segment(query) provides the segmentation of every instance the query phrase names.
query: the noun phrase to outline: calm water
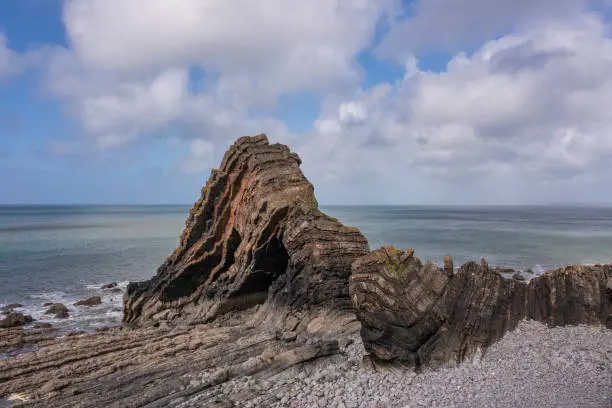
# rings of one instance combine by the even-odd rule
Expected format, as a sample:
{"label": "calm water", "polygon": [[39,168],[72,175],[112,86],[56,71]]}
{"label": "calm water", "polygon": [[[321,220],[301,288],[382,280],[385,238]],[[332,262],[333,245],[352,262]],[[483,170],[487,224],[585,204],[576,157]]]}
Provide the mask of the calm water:
{"label": "calm water", "polygon": [[[127,282],[149,278],[176,246],[189,209],[184,206],[0,206],[0,304],[23,302],[25,311],[43,319],[44,302],[63,302],[70,308],[71,318],[56,324],[87,329],[121,319],[121,294],[109,294],[98,289],[101,284],[117,280],[124,289]],[[322,207],[325,212],[346,224],[360,228],[369,241],[372,249],[390,243],[402,248],[413,247],[420,258],[440,262],[446,253],[453,255],[456,264],[485,256],[491,264],[540,270],[565,264],[612,262],[612,208],[507,207]],[[71,307],[74,301],[95,294],[102,295],[103,305],[89,309]]]}

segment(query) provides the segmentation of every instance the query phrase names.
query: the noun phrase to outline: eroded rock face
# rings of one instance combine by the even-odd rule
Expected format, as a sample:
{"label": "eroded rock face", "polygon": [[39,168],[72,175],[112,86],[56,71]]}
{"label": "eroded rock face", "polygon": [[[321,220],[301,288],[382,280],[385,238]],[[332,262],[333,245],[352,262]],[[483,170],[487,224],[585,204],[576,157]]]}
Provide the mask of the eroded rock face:
{"label": "eroded rock face", "polygon": [[226,312],[241,310],[266,302],[262,310],[268,312],[284,308],[294,312],[282,326],[293,325],[301,311],[322,307],[351,309],[347,286],[352,260],[369,252],[367,241],[357,229],[345,226],[319,211],[313,187],[300,171],[300,158],[286,146],[278,144],[270,145],[265,135],[241,138],[226,152],[219,170],[213,170],[198,200],[191,210],[178,247],[159,269],[156,276],[148,281],[129,284],[124,301],[124,322],[139,325],[169,320],[194,322],[206,321]]}
{"label": "eroded rock face", "polygon": [[584,266],[572,266],[551,271],[526,283],[513,279],[504,279],[496,269],[490,268],[484,259],[480,264],[473,262],[465,263],[454,276],[448,273],[449,258],[445,260],[446,269],[430,263],[423,264],[410,250],[404,252],[392,247],[383,247],[355,261],[349,289],[354,307],[362,326],[361,333],[366,350],[380,360],[402,362],[415,365],[439,366],[458,362],[472,355],[479,348],[485,348],[501,338],[506,331],[514,329],[520,320],[527,318],[540,321],[552,326],[575,324],[602,324],[612,328],[612,292],[605,287],[612,274],[612,265]]}

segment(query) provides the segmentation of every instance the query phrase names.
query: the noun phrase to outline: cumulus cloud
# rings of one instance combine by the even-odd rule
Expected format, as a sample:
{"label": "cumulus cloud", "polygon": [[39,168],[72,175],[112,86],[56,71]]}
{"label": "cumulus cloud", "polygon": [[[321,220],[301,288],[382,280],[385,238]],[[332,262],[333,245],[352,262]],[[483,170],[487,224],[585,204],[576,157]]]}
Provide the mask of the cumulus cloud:
{"label": "cumulus cloud", "polygon": [[[460,52],[449,62],[446,72],[414,72],[414,63],[408,63],[405,79],[396,84],[381,85],[370,90],[357,92],[353,99],[325,112],[318,121],[313,146],[325,146],[321,149],[305,150],[310,159],[326,164],[308,169],[323,180],[327,174],[346,175],[418,173],[426,178],[466,183],[488,179],[498,183],[512,180],[533,186],[536,181],[573,180],[589,180],[595,174],[609,173],[605,166],[612,154],[612,124],[607,101],[612,100],[612,45],[607,25],[597,16],[585,15],[570,22],[549,21],[486,43],[470,56]],[[346,121],[347,114],[354,111],[367,112],[367,121]]]}
{"label": "cumulus cloud", "polygon": [[[225,138],[238,126],[233,122],[252,123],[249,113],[252,109],[272,109],[282,94],[305,91],[319,93],[345,92],[358,85],[363,73],[355,58],[356,54],[371,43],[378,21],[395,9],[396,0],[363,0],[352,2],[337,0],[317,0],[304,3],[296,0],[267,0],[263,2],[208,0],[185,0],[179,4],[165,0],[150,0],[144,8],[141,0],[72,0],[65,3],[64,20],[70,44],[70,49],[56,49],[47,72],[47,90],[65,100],[69,111],[101,147],[117,145],[176,121],[216,130],[222,129]],[[195,69],[202,74],[202,82],[194,89],[192,73]],[[266,125],[269,119],[255,121]]]}
{"label": "cumulus cloud", "polygon": [[212,168],[217,164],[213,164],[214,154],[214,148],[213,144],[205,140],[197,139],[190,142],[190,150],[188,158],[182,165],[182,169],[187,173],[202,173],[206,170]]}
{"label": "cumulus cloud", "polygon": [[[609,25],[592,4],[602,5],[609,0],[462,0],[417,0],[411,3],[389,0],[312,0],[268,0],[262,1],[184,0],[179,4],[165,0],[149,0],[144,8],[140,0],[71,0],[64,3],[64,20],[70,47],[50,50],[45,66],[46,90],[64,102],[66,110],[81,125],[90,145],[103,149],[115,148],[172,127],[188,140],[189,152],[181,166],[184,172],[200,172],[216,165],[215,158],[238,136],[266,132],[272,140],[290,144],[304,159],[304,170],[316,185],[339,198],[339,186],[367,185],[365,193],[350,193],[351,200],[377,195],[367,192],[396,186],[402,192],[386,201],[441,201],[457,193],[482,199],[481,191],[488,191],[501,201],[558,183],[596,183],[610,177],[606,162],[612,151],[612,122],[607,107],[612,97],[612,44]],[[322,98],[321,113],[308,133],[293,135],[285,123],[269,114],[284,94],[307,92]],[[405,70],[403,78],[360,89],[366,67],[359,66],[357,55],[371,47],[380,19],[390,19],[390,28],[376,49],[379,56],[396,60]],[[419,67],[419,57],[442,50],[452,57],[441,73]],[[71,153],[86,145],[85,141],[65,141],[54,144],[56,152]],[[0,37],[0,75],[13,55]],[[396,19],[402,3],[404,15]],[[424,199],[413,199],[416,190]]]}
{"label": "cumulus cloud", "polygon": [[406,10],[406,17],[395,22],[379,47],[379,54],[388,58],[403,59],[409,55],[427,52],[447,51],[454,52],[479,45],[485,40],[546,21],[572,18],[590,6],[590,0],[517,0],[513,1],[469,0],[458,1],[446,0],[415,0]]}
{"label": "cumulus cloud", "polygon": [[8,47],[7,39],[0,33],[0,80],[4,77],[18,73],[22,68],[22,64],[17,53],[16,53]]}

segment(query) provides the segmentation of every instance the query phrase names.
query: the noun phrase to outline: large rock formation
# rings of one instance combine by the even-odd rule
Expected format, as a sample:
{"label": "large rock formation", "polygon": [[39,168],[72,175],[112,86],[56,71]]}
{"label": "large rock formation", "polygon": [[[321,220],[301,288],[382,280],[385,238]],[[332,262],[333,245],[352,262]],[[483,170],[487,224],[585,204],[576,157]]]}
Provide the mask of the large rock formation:
{"label": "large rock formation", "polygon": [[480,263],[470,262],[462,266],[456,274],[449,271],[450,259],[445,259],[446,269],[428,262],[424,264],[409,250],[404,252],[392,247],[383,247],[355,261],[350,282],[350,295],[358,317],[362,324],[361,333],[366,350],[379,360],[401,362],[418,366],[422,365],[437,366],[458,362],[472,355],[479,348],[484,349],[502,337],[506,331],[514,329],[519,321],[526,318],[540,321],[552,326],[574,324],[602,324],[612,328],[612,288],[607,287],[612,279],[612,265],[572,266],[550,271],[528,283],[502,277],[500,271],[489,267],[485,261]]}
{"label": "large rock formation", "polygon": [[349,310],[348,281],[352,260],[369,252],[367,241],[356,228],[347,227],[319,211],[313,188],[300,170],[301,159],[286,146],[278,144],[270,145],[265,135],[240,138],[225,154],[220,169],[212,171],[199,199],[191,210],[178,247],[159,269],[156,276],[148,281],[129,284],[124,301],[124,322],[137,325],[168,321],[205,322],[227,312],[242,310],[266,302],[261,315],[271,323],[292,330],[313,310]]}

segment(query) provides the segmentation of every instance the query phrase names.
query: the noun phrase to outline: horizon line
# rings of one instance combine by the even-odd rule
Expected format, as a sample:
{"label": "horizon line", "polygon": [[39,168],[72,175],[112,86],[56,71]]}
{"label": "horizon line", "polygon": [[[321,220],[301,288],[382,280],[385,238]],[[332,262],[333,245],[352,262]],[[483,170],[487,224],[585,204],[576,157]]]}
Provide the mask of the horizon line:
{"label": "horizon line", "polygon": [[[566,203],[551,202],[553,203],[527,203],[485,204],[458,204],[452,203],[448,204],[432,203],[422,203],[418,204],[412,203],[398,203],[388,204],[383,203],[373,204],[319,204],[319,207],[544,207],[612,207],[612,203],[583,203],[579,202],[575,203],[570,202]],[[147,206],[151,207],[170,206],[180,207],[193,206],[195,203],[0,203],[0,207],[16,207],[20,206],[41,207],[45,206],[50,207],[114,207],[123,206],[128,207]]]}

